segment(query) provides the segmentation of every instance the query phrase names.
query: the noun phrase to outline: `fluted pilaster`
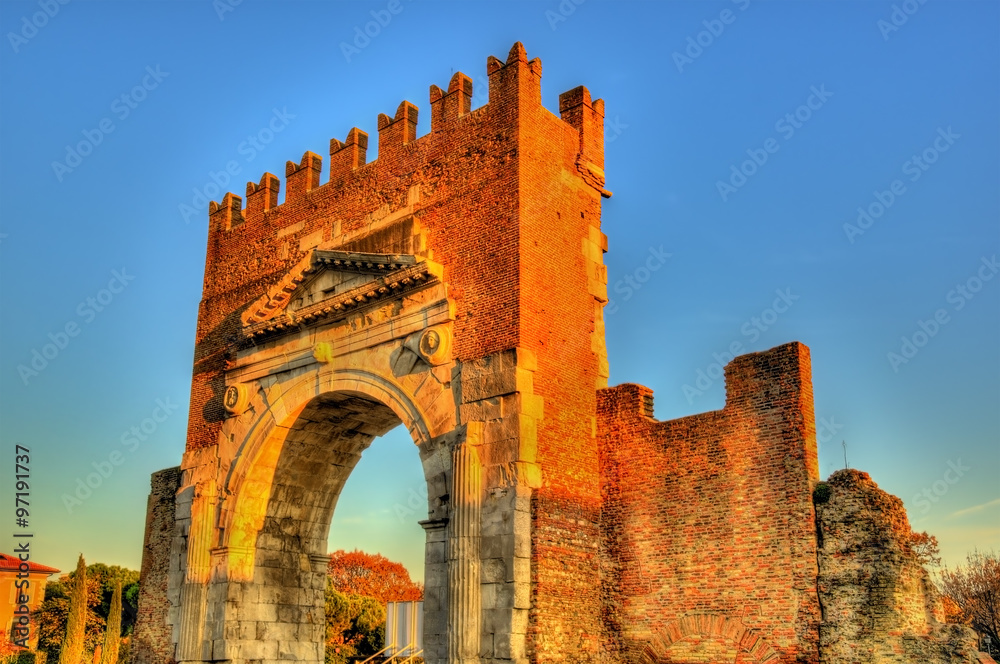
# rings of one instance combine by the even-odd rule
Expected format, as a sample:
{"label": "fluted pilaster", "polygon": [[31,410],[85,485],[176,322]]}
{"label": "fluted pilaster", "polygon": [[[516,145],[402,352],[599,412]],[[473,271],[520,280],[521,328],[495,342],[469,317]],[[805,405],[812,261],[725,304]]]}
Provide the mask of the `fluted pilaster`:
{"label": "fluted pilaster", "polygon": [[448,556],[449,560],[449,590],[448,597],[449,634],[448,664],[476,664],[479,660],[481,600],[479,548],[482,492],[482,469],[477,448],[468,438],[453,451],[453,480],[452,497],[453,511],[449,526]]}

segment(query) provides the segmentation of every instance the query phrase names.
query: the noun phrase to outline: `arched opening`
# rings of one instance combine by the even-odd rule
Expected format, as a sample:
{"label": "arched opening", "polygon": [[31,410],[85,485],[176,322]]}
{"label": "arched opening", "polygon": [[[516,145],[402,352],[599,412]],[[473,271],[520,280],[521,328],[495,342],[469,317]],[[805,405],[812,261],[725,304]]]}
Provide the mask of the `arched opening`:
{"label": "arched opening", "polygon": [[390,408],[379,402],[362,395],[339,392],[317,396],[306,405],[287,431],[275,469],[267,513],[257,544],[259,552],[273,543],[282,545],[282,550],[297,549],[309,555],[325,555],[330,523],[341,492],[350,474],[374,439],[399,425],[401,421]]}
{"label": "arched opening", "polygon": [[427,518],[427,486],[417,448],[405,427],[399,426],[378,438],[365,452],[344,487],[334,514],[327,543],[328,552],[359,549],[371,553],[380,553],[390,560],[402,564],[407,570],[412,581],[422,584],[424,580],[425,532],[419,522]]}
{"label": "arched opening", "polygon": [[[245,589],[236,616],[227,620],[229,634],[234,634],[233,624],[244,647],[265,658],[323,662],[325,635],[325,598],[328,534],[342,490],[365,450],[378,438],[403,423],[390,407],[363,393],[338,391],[324,393],[309,400],[298,413],[288,416],[286,423],[275,426],[242,486],[242,515],[238,514],[233,526],[243,526],[247,540],[254,530],[252,576],[244,574]],[[251,519],[254,510],[264,518]],[[247,508],[256,503],[257,510]]]}
{"label": "arched opening", "polygon": [[[327,661],[338,662],[354,661],[374,655],[390,642],[407,655],[422,647],[423,641],[407,650],[417,631],[411,622],[401,626],[399,619],[390,621],[385,610],[387,602],[408,602],[422,599],[427,534],[420,523],[428,518],[427,485],[417,447],[405,427],[397,426],[374,441],[362,455],[343,488],[334,513],[327,542],[327,549],[336,568],[327,591]],[[393,606],[397,617],[410,607]]]}
{"label": "arched opening", "polygon": [[418,379],[398,381],[362,367],[340,365],[321,372],[303,371],[243,384],[246,391],[222,429],[220,457],[217,449],[190,452],[183,502],[177,508],[182,527],[174,543],[184,553],[183,582],[178,589],[180,619],[174,628],[179,662],[228,660],[234,663],[287,660],[317,663],[324,661],[327,542],[333,516],[349,476],[374,439],[402,423],[416,447],[429,500],[412,515],[424,531],[424,659],[432,664],[446,661],[453,652],[467,659],[479,652],[480,612],[479,538],[483,473],[478,454],[483,432],[478,422],[459,426],[448,381]]}

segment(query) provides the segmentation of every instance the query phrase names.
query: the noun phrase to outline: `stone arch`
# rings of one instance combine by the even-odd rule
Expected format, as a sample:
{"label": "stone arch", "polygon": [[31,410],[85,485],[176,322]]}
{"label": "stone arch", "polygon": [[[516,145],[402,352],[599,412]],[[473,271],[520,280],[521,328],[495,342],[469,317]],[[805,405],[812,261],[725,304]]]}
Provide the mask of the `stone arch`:
{"label": "stone arch", "polygon": [[[729,642],[735,646],[738,654],[737,661],[750,661],[756,664],[777,664],[781,659],[780,655],[760,634],[758,630],[748,627],[738,619],[714,614],[695,614],[683,617],[656,631],[643,650],[643,659],[651,664],[673,664],[670,651],[673,645],[693,637],[698,638],[710,637]],[[739,656],[750,656],[749,660],[739,658]]]}
{"label": "stone arch", "polygon": [[[217,487],[208,475],[193,484],[187,578],[211,583],[205,596],[188,586],[182,602],[192,616],[203,616],[204,629],[185,619],[177,637],[181,652],[207,659],[323,661],[326,542],[337,501],[362,452],[378,437],[401,423],[406,426],[418,449],[428,487],[428,542],[440,540],[453,513],[448,502],[456,449],[465,446],[467,427],[459,427],[450,383],[426,371],[424,376],[406,375],[399,380],[373,371],[372,362],[367,366],[333,366],[323,363],[231,383],[245,394],[245,402],[223,426],[218,448],[230,462],[219,466]],[[448,586],[448,560],[425,565],[426,583],[438,587]],[[449,611],[439,605],[437,626],[444,630]]]}
{"label": "stone arch", "polygon": [[[262,527],[265,516],[264,496],[270,491],[278,457],[289,432],[317,399],[333,394],[350,395],[368,401],[375,410],[385,409],[381,416],[390,426],[375,437],[403,422],[419,449],[427,482],[442,473],[450,457],[447,452],[435,454],[440,447],[432,444],[433,439],[446,434],[454,428],[455,422],[450,418],[428,426],[427,408],[421,407],[417,400],[420,395],[436,404],[448,390],[441,385],[439,390],[422,389],[416,398],[411,398],[406,389],[396,381],[368,370],[350,368],[332,369],[322,371],[310,371],[285,380],[260,381],[248,405],[247,416],[232,419],[232,425],[223,429],[223,438],[229,438],[233,461],[222,483],[223,489],[218,513],[219,545],[227,549],[227,578],[247,581],[253,567],[255,537]],[[370,439],[357,453],[368,446]]]}

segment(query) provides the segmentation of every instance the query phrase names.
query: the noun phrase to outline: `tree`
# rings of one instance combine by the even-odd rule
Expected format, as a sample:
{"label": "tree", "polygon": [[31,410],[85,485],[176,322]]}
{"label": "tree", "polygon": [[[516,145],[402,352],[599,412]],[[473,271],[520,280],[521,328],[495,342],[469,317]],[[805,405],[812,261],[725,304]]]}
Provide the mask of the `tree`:
{"label": "tree", "polygon": [[24,650],[10,641],[10,637],[5,630],[0,629],[0,662],[11,662],[16,661],[16,657]]}
{"label": "tree", "polygon": [[960,565],[953,571],[946,568],[941,572],[942,593],[953,601],[960,608],[961,622],[965,622],[982,636],[989,636],[993,644],[1000,644],[1000,556],[994,552],[982,553],[977,550],[967,555],[966,565]]}
{"label": "tree", "polygon": [[960,606],[950,597],[946,595],[941,595],[942,606],[944,613],[944,622],[950,624],[963,624],[968,625],[969,621],[965,616]]}
{"label": "tree", "polygon": [[423,596],[423,585],[412,581],[407,570],[402,564],[391,561],[379,554],[370,554],[357,550],[350,552],[339,550],[329,556],[328,575],[335,590],[346,595],[359,595],[375,599],[380,605],[394,601],[420,601]]}
{"label": "tree", "polygon": [[342,664],[353,658],[367,658],[380,650],[384,641],[385,633],[386,614],[384,605],[373,598],[341,593],[334,588],[332,580],[328,578],[326,588],[326,633],[325,664]]}
{"label": "tree", "polygon": [[930,535],[925,531],[920,533],[915,532],[911,532],[910,539],[908,543],[910,548],[916,555],[921,565],[925,567],[935,567],[940,566],[941,562],[938,540],[936,536]]}
{"label": "tree", "polygon": [[119,579],[116,584],[112,597],[104,642],[101,657],[101,664],[117,664],[121,639],[122,595],[121,581]]}
{"label": "tree", "polygon": [[[55,662],[61,657],[61,650],[65,639],[70,608],[70,594],[77,575],[75,571],[67,575],[63,575],[57,580],[49,582],[45,588],[45,598],[42,604],[33,614],[33,622],[37,625],[39,637],[38,649],[46,653],[48,662]],[[86,575],[87,603],[84,652],[88,654],[93,652],[102,641],[105,632],[106,616],[100,615],[103,593],[99,579],[92,578],[88,571]]]}
{"label": "tree", "polygon": [[122,634],[127,635],[131,633],[137,616],[137,601],[139,572],[115,565],[110,566],[102,563],[96,563],[87,566],[87,576],[97,580],[100,594],[98,603],[95,607],[96,613],[104,620],[108,620],[113,603],[112,599],[116,586],[120,583],[123,595],[127,600],[121,603]]}
{"label": "tree", "polygon": [[66,634],[60,653],[59,664],[82,664],[85,647],[85,638],[87,611],[87,590],[86,565],[82,553],[79,557],[73,588],[69,600],[69,609],[67,621]]}

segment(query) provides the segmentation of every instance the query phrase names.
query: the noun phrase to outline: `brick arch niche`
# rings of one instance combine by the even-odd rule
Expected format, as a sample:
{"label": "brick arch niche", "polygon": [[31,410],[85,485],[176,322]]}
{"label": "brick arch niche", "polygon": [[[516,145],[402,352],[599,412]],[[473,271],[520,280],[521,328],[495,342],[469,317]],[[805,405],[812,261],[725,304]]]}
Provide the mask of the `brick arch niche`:
{"label": "brick arch niche", "polygon": [[756,630],[750,628],[739,620],[723,616],[697,613],[672,622],[656,633],[642,651],[643,659],[650,664],[779,664],[781,657]]}

